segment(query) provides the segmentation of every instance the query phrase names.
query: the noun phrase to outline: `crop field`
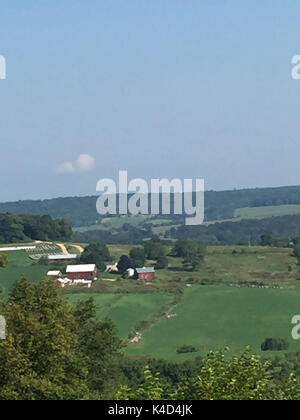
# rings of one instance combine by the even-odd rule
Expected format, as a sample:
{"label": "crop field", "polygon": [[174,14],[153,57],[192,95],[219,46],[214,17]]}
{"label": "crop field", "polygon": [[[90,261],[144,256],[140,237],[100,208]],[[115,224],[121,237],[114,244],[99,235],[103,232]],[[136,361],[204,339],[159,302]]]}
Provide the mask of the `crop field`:
{"label": "crop field", "polygon": [[[292,340],[291,335],[292,326],[291,321],[293,315],[300,314],[300,291],[264,289],[254,289],[219,286],[194,286],[185,292],[183,300],[174,310],[174,316],[156,324],[150,329],[143,333],[142,340],[138,343],[130,345],[127,349],[127,354],[138,355],[150,355],[171,360],[178,361],[193,357],[198,354],[205,354],[213,349],[221,349],[229,346],[232,353],[240,352],[249,344],[256,353],[261,353],[260,346],[266,337],[277,337],[289,339],[291,351],[296,351],[300,349],[300,342]],[[176,350],[183,345],[193,345],[198,349],[198,353],[182,354],[177,354]]]}
{"label": "crop field", "polygon": [[140,321],[149,320],[157,314],[161,308],[168,304],[172,299],[172,295],[164,293],[156,294],[132,294],[128,295],[112,294],[69,294],[69,300],[74,304],[80,300],[86,299],[93,296],[97,309],[97,318],[102,320],[108,317],[114,322],[117,327],[119,334],[122,338],[126,338],[139,320]]}
{"label": "crop field", "polygon": [[54,243],[39,243],[41,244],[36,244],[36,249],[34,250],[28,251],[28,254],[31,259],[37,261],[44,257],[46,257],[49,255],[54,255],[61,254],[62,250]]}
{"label": "crop field", "polygon": [[241,219],[266,218],[276,216],[293,215],[300,214],[300,205],[280,205],[278,206],[274,206],[252,207],[242,208],[236,209],[234,213],[234,217]]}

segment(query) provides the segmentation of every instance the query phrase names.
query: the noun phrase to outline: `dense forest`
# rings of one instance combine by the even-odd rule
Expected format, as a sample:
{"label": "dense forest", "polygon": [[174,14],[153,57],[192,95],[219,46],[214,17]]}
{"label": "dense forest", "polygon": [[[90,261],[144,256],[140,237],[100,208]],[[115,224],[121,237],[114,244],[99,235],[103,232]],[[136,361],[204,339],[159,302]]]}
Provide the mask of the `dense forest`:
{"label": "dense forest", "polygon": [[0,243],[13,243],[24,242],[30,240],[58,240],[67,241],[71,239],[73,234],[72,229],[69,223],[66,219],[57,219],[53,220],[50,216],[44,215],[45,216],[33,215],[14,215],[9,213],[0,214]]}
{"label": "dense forest", "polygon": [[206,226],[201,225],[192,227],[186,226],[181,226],[178,228],[173,228],[168,232],[168,237],[174,239],[192,239],[204,242],[210,244],[220,244],[224,245],[247,244],[260,245],[262,242],[262,236],[269,235],[280,237],[286,237],[287,243],[295,237],[300,235],[300,215],[293,215],[289,216],[280,216],[262,219],[252,219],[233,222],[219,222]]}
{"label": "dense forest", "polygon": [[140,244],[143,240],[152,236],[152,231],[150,226],[146,226],[142,228],[138,228],[132,225],[128,224],[124,224],[121,228],[108,231],[109,230],[88,230],[84,232],[74,232],[74,239],[76,242],[87,243],[94,243],[103,242],[109,244]]}
{"label": "dense forest", "polygon": [[[300,204],[300,186],[294,186],[290,187],[264,188],[225,191],[209,191],[205,192],[205,217],[207,221],[232,218],[236,209],[246,207],[254,207],[274,205]],[[70,221],[71,225],[74,227],[95,225],[94,224],[101,219],[96,210],[96,196],[89,196],[85,197],[74,197],[32,201],[33,200],[4,203],[0,203],[0,212],[9,212],[15,214],[28,214],[49,215],[55,218],[65,218]],[[181,216],[172,215],[174,221],[178,223],[182,220]]]}

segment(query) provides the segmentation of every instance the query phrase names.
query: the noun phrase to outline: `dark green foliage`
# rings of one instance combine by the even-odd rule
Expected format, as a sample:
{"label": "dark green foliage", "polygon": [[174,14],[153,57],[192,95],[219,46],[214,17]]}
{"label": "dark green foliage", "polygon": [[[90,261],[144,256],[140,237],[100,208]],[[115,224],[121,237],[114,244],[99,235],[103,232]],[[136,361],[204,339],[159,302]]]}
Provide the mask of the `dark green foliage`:
{"label": "dark green foliage", "polygon": [[8,302],[4,307],[3,313],[7,323],[7,338],[0,343],[0,399],[20,399],[27,400],[50,399],[83,399],[88,392],[86,381],[85,355],[78,349],[78,339],[76,333],[76,323],[71,309],[52,282],[41,281],[37,286],[22,278],[15,286]]}
{"label": "dark green foliage", "polygon": [[177,349],[177,353],[179,354],[190,353],[196,352],[198,351],[196,347],[189,345],[185,345]]}
{"label": "dark green foliage", "polygon": [[[206,220],[228,219],[233,217],[234,211],[238,208],[294,204],[300,204],[300,186],[294,186],[292,187],[264,188],[249,189],[228,191],[209,191],[205,192],[205,216]],[[94,196],[88,197],[73,197],[34,201],[20,201],[0,204],[0,212],[10,212],[14,214],[28,213],[33,214],[43,215],[47,214],[55,218],[67,218],[74,227],[93,225],[101,219],[96,210],[96,202],[98,197]],[[171,198],[171,214],[172,218],[175,223],[183,223],[183,217],[178,215],[173,215],[173,198]],[[102,240],[106,241],[98,237],[97,241]]]}
{"label": "dark green foliage", "polygon": [[183,263],[185,267],[191,267],[192,271],[196,271],[200,266],[204,260],[206,253],[206,245],[200,242],[192,240],[178,240],[175,245],[172,251],[172,255],[183,258]]}
{"label": "dark green foliage", "polygon": [[300,244],[296,243],[293,247],[293,254],[297,259],[299,265],[300,263]]}
{"label": "dark green foliage", "polygon": [[272,236],[266,234],[261,236],[261,245],[264,246],[272,246],[273,240]]}
{"label": "dark green foliage", "polygon": [[54,220],[49,216],[27,215],[22,215],[16,216],[6,213],[8,214],[0,214],[0,243],[16,243],[31,240],[58,240],[67,241],[72,238],[72,229],[68,221],[64,219]]}
{"label": "dark green foliage", "polygon": [[168,267],[168,259],[166,255],[161,255],[163,256],[158,257],[157,261],[155,265],[155,269],[164,269]]}
{"label": "dark green foliage", "polygon": [[101,394],[102,398],[107,397],[107,398],[112,397],[117,384],[117,381],[120,375],[120,361],[122,357],[121,351],[124,346],[118,337],[116,328],[108,319],[101,323],[93,319],[89,319],[82,327],[79,334],[80,348],[88,359],[87,363],[88,373],[88,388]]}
{"label": "dark green foliage", "polygon": [[0,214],[0,243],[16,243],[25,241],[29,239],[24,232],[24,228],[21,217],[12,215],[12,214],[7,213],[5,214]]}
{"label": "dark green foliage", "polygon": [[[261,245],[262,235],[268,235],[267,239],[271,234],[274,238],[272,244],[276,246],[288,246],[289,242],[288,236],[292,238],[300,234],[300,215],[294,215],[292,216],[283,216],[261,219],[252,219],[233,222],[222,222],[211,224],[206,226],[202,225],[198,226],[181,226],[177,229],[173,228],[168,232],[168,237],[175,239],[192,239],[204,242],[209,244],[230,245]],[[279,241],[277,244],[275,241]]]}
{"label": "dark green foliage", "polygon": [[7,267],[8,263],[8,255],[4,254],[1,254],[0,257],[0,267],[5,268]]}
{"label": "dark green foliage", "polygon": [[289,343],[287,339],[277,338],[266,338],[266,339],[261,345],[261,350],[264,351],[284,351],[288,350],[289,346]]}
{"label": "dark green foliage", "polygon": [[175,245],[172,250],[171,255],[175,257],[182,258],[184,258],[186,255],[186,250],[189,243],[189,240],[184,239],[180,239],[176,241]]}
{"label": "dark green foliage", "polygon": [[5,316],[7,323],[7,339],[0,341],[0,400],[68,400],[112,398],[118,386],[120,375],[119,365],[122,359],[121,352],[123,345],[110,321],[98,322],[95,318],[95,310],[93,299],[78,303],[75,309],[70,306],[58,287],[54,285],[52,281],[43,280],[38,284],[33,284],[23,278],[15,286],[7,303],[1,305],[1,313]]}
{"label": "dark green foliage", "polygon": [[64,219],[54,220],[49,216],[27,215],[21,215],[22,222],[24,227],[24,234],[28,237],[32,239],[47,240],[62,240],[66,241],[72,239],[72,229],[68,221]]}
{"label": "dark green foliage", "polygon": [[103,242],[109,244],[138,244],[142,243],[144,239],[152,236],[151,229],[142,229],[131,226],[130,229],[124,230],[124,224],[123,228],[117,229],[113,229],[109,231],[105,230],[90,230],[83,232],[74,232],[74,238],[77,242],[86,243],[92,243]]}
{"label": "dark green foliage", "polygon": [[109,251],[106,245],[102,243],[94,243],[96,244],[91,244],[86,247],[80,258],[80,262],[84,264],[96,264],[98,268],[100,271],[104,271],[106,267],[106,262],[109,262],[111,258]]}
{"label": "dark green foliage", "polygon": [[144,242],[144,246],[146,258],[152,260],[156,260],[161,256],[166,254],[166,249],[163,243],[163,242],[156,238],[152,239]]}
{"label": "dark green foliage", "polygon": [[120,274],[121,274],[125,273],[127,269],[132,268],[134,268],[134,265],[130,258],[126,255],[122,255],[118,263],[118,270]]}
{"label": "dark green foliage", "polygon": [[130,258],[133,264],[133,268],[142,267],[145,265],[146,257],[146,256],[144,248],[140,248],[136,247],[137,248],[132,248],[130,251]]}
{"label": "dark green foliage", "polygon": [[159,371],[153,371],[148,363],[144,369],[143,379],[137,388],[132,388],[127,385],[121,386],[116,396],[120,400],[161,400],[166,399],[186,401],[201,400],[299,400],[300,396],[300,385],[298,380],[292,375],[284,382],[279,383],[272,380],[270,372],[270,363],[262,361],[260,357],[252,354],[248,348],[242,355],[236,355],[231,358],[225,357],[226,352],[211,352],[201,360],[200,366],[192,374],[181,377],[174,388],[164,381],[164,377],[160,375]]}

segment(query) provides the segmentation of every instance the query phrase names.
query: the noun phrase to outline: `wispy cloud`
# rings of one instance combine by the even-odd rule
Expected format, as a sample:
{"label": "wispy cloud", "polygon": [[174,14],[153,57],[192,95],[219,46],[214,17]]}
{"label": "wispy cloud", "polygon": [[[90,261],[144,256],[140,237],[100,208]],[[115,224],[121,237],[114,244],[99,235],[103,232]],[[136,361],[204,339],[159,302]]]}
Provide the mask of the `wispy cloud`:
{"label": "wispy cloud", "polygon": [[56,172],[63,174],[69,174],[89,171],[94,168],[96,162],[94,158],[91,156],[87,154],[82,154],[78,156],[78,158],[74,161],[68,161],[64,162],[61,164],[56,168]]}

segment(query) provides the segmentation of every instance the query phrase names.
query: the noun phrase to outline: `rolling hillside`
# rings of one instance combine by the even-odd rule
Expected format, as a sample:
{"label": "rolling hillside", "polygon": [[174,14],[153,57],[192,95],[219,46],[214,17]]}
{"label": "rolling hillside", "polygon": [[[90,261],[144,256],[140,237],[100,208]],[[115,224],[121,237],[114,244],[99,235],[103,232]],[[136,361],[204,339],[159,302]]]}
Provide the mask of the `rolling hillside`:
{"label": "rolling hillside", "polygon": [[[207,221],[214,220],[230,219],[233,218],[237,209],[241,209],[249,207],[257,207],[295,205],[300,205],[300,186],[292,186],[288,187],[264,188],[247,189],[227,191],[207,191],[205,194],[205,217]],[[88,196],[86,197],[74,197],[58,198],[43,200],[30,200],[4,203],[0,203],[0,212],[10,212],[14,214],[36,214],[43,215],[48,214],[53,217],[58,218],[65,218],[69,220],[73,227],[91,226],[97,224],[101,219],[96,210],[96,196]],[[173,215],[172,220],[177,223],[183,221],[180,216]],[[280,214],[291,214],[287,208],[288,213],[284,212]]]}

